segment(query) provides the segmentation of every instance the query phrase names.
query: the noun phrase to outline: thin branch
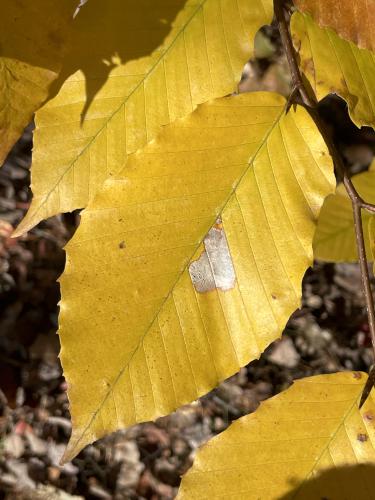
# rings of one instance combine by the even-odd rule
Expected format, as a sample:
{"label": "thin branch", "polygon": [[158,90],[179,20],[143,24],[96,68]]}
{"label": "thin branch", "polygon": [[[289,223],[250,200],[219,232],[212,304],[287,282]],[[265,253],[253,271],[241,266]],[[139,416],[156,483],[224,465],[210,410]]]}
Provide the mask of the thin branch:
{"label": "thin branch", "polygon": [[[333,139],[325,126],[316,110],[317,100],[316,95],[312,95],[305,84],[298,65],[297,54],[294,48],[290,30],[290,15],[283,0],[274,0],[274,10],[282,42],[288,61],[292,76],[293,90],[292,94],[295,95],[295,90],[298,89],[302,103],[309,111],[327,144],[334,162],[337,171],[343,179],[343,183],[350,198],[352,205],[357,249],[362,283],[363,292],[365,298],[370,332],[374,354],[375,358],[375,313],[374,300],[371,287],[364,238],[362,216],[362,209],[375,213],[375,205],[365,202],[357,191],[350,178],[346,169],[342,158],[334,143]],[[363,405],[375,381],[375,365],[373,365],[370,371],[369,377],[363,391],[360,403],[360,407]]]}
{"label": "thin branch", "polygon": [[311,108],[316,107],[317,103],[317,100],[315,95],[311,97],[307,91],[299,68],[296,51],[294,49],[293,42],[290,33],[289,24],[290,26],[290,14],[284,6],[283,0],[274,0],[274,10],[282,43],[284,48],[291,72],[293,89],[298,88],[300,94],[304,104]]}
{"label": "thin branch", "polygon": [[362,200],[361,207],[362,208],[372,213],[375,213],[375,205],[373,204],[371,204]]}

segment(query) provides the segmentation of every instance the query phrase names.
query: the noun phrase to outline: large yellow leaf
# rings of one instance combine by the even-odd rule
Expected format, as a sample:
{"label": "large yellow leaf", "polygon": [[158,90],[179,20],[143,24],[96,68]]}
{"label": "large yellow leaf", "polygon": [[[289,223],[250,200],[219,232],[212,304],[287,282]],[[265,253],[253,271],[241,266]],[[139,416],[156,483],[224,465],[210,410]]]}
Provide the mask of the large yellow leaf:
{"label": "large yellow leaf", "polygon": [[[128,154],[142,147],[156,135],[160,127],[191,112],[198,104],[233,92],[239,82],[243,66],[252,53],[254,36],[258,29],[272,20],[272,0],[125,0],[90,0],[77,17],[76,36],[71,54],[66,63],[68,73],[81,67],[82,71],[75,72],[62,87],[56,98],[52,100],[37,114],[32,175],[33,202],[25,219],[19,227],[16,234],[21,234],[45,218],[58,213],[84,207],[104,180],[121,169]],[[150,57],[144,57],[160,44],[177,12],[186,3],[185,9],[179,14],[167,39]],[[98,66],[98,59],[107,61]]]}
{"label": "large yellow leaf", "polygon": [[[358,261],[353,218],[352,205],[344,185],[340,184],[337,189],[335,194],[327,197],[323,205],[319,218],[313,244],[315,258],[327,261],[338,262]],[[369,203],[375,203],[375,163],[373,163],[370,170],[359,174],[352,177],[352,181],[360,195]],[[368,233],[368,224],[372,214],[363,210],[362,215],[364,234],[367,256],[371,259],[371,254]]]}
{"label": "large yellow leaf", "polygon": [[121,176],[108,180],[82,215],[81,223],[74,237],[68,244],[66,269],[61,279],[62,296],[60,318],[61,359],[68,385],[74,431],[65,458],[70,459],[85,445],[111,431],[166,414],[206,393],[256,357],[280,335],[291,313],[300,305],[302,276],[312,261],[312,241],[317,217],[324,198],[335,189],[332,162],[322,138],[308,114],[302,107],[285,115],[285,98],[273,93],[253,93],[220,99],[201,106],[193,114],[166,127],[157,139],[129,158]]}
{"label": "large yellow leaf", "polygon": [[256,412],[237,420],[225,431],[212,439],[198,451],[193,466],[183,478],[178,499],[210,499],[227,498],[253,500],[280,500],[284,499],[315,500],[319,499],[342,500],[368,500],[374,498],[375,444],[375,395],[373,391],[361,410],[357,407],[367,376],[361,373],[344,372],[331,375],[323,375],[302,379],[296,382],[286,391],[262,403]]}
{"label": "large yellow leaf", "polygon": [[375,0],[340,0],[339,2],[336,0],[293,0],[298,9],[305,13],[309,13],[320,26],[334,29],[342,38],[355,42],[359,47],[375,51]]}
{"label": "large yellow leaf", "polygon": [[320,28],[309,15],[303,15],[299,13],[295,13],[292,18],[292,30],[301,60],[301,66],[319,100],[331,93],[336,93],[348,102],[350,117],[359,126],[366,125],[375,127],[375,54],[368,50],[360,49],[354,44],[341,38],[332,30],[328,28]]}
{"label": "large yellow leaf", "polygon": [[2,0],[1,4],[0,27],[0,167],[5,159],[7,154],[32,119],[33,114],[47,98],[50,85],[56,79],[61,68],[63,55],[75,8],[78,4],[78,0]]}

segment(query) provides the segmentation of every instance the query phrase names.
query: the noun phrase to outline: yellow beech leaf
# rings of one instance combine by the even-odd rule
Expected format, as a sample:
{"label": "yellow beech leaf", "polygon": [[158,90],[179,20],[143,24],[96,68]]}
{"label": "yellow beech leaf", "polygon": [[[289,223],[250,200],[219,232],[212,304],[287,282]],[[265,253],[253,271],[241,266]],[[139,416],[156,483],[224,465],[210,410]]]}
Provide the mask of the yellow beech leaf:
{"label": "yellow beech leaf", "polygon": [[333,191],[335,185],[331,159],[322,138],[307,112],[302,107],[285,114],[285,98],[273,93],[253,93],[224,98],[202,105],[189,116],[165,127],[162,133],[142,150],[130,156],[121,175],[108,180],[82,215],[81,224],[67,247],[67,265],[61,280],[60,338],[62,347],[61,359],[69,388],[73,432],[65,459],[71,459],[87,444],[114,430],[164,415],[206,393],[256,357],[280,335],[291,313],[300,306],[302,276],[312,261],[312,241],[316,222],[324,197]]}
{"label": "yellow beech leaf", "polygon": [[359,399],[368,375],[361,373],[344,372],[306,378],[296,381],[289,389],[262,403],[255,413],[238,419],[225,431],[212,439],[199,450],[192,467],[183,478],[178,496],[179,500],[194,500],[228,498],[239,500],[316,500],[320,499],[341,500],[367,500],[374,497],[375,446],[375,395],[373,391],[361,410],[358,409]]}
{"label": "yellow beech leaf", "polygon": [[355,42],[359,47],[375,51],[375,0],[340,0],[339,2],[336,0],[294,0],[294,3],[300,11],[310,14],[317,23],[322,27],[326,27],[334,29],[342,38]]}
{"label": "yellow beech leaf", "polygon": [[342,39],[332,30],[328,28],[320,28],[309,15],[303,15],[296,12],[292,17],[291,28],[301,60],[301,67],[315,92],[319,100],[331,93],[336,93],[347,101],[351,118],[357,126],[367,125],[375,127],[375,54],[371,51],[358,48],[354,43]]}
{"label": "yellow beech leaf", "polygon": [[[313,244],[315,258],[327,261],[338,262],[358,261],[353,218],[352,205],[344,185],[340,184],[337,189],[335,194],[328,196],[324,202],[319,218]],[[359,174],[352,177],[352,181],[360,195],[369,203],[375,203],[375,163],[373,163],[370,170]],[[362,216],[364,231],[365,244],[368,258],[371,254],[368,233],[368,225],[372,215],[368,211],[363,211]]]}
{"label": "yellow beech leaf", "polygon": [[[236,90],[244,64],[252,54],[254,36],[260,27],[271,22],[273,13],[272,0],[152,0],[90,0],[78,13],[72,51],[67,59],[65,72],[74,72],[55,97],[37,114],[32,171],[32,188],[34,196],[29,212],[17,230],[18,235],[34,226],[41,220],[58,213],[85,207],[106,178],[117,173],[123,166],[127,155],[141,148],[156,135],[161,126],[189,113],[199,104],[213,98],[229,94]],[[173,21],[171,32],[164,41]],[[152,49],[161,44],[150,56]]]}
{"label": "yellow beech leaf", "polygon": [[32,119],[33,114],[47,98],[50,85],[56,79],[61,68],[63,55],[75,8],[79,0],[2,0],[1,4],[0,27],[0,167],[4,161],[9,151]]}

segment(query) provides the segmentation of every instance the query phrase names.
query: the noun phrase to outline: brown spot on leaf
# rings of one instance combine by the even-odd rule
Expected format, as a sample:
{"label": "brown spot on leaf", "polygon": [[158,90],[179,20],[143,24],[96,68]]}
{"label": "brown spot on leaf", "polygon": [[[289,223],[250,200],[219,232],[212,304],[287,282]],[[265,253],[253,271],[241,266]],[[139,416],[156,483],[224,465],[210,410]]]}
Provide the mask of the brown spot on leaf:
{"label": "brown spot on leaf", "polygon": [[229,248],[223,227],[221,221],[217,222],[208,233],[204,240],[205,250],[198,259],[192,262],[189,267],[189,273],[193,284],[197,292],[202,293],[208,292],[217,289],[224,291],[228,291],[234,287],[236,277]]}
{"label": "brown spot on leaf", "polygon": [[315,69],[314,62],[312,58],[308,58],[302,61],[302,68],[304,72],[310,74],[314,79],[315,81]]}
{"label": "brown spot on leaf", "polygon": [[373,421],[375,417],[373,413],[370,411],[366,411],[368,412],[364,413],[363,417],[368,421]]}
{"label": "brown spot on leaf", "polygon": [[362,374],[359,372],[353,372],[353,377],[356,379],[360,379],[362,378]]}
{"label": "brown spot on leaf", "polygon": [[277,296],[275,294],[271,294],[272,299],[275,300],[277,299]]}
{"label": "brown spot on leaf", "polygon": [[119,244],[119,248],[122,249],[124,249],[126,246],[125,241],[121,241]]}
{"label": "brown spot on leaf", "polygon": [[365,442],[369,439],[368,438],[367,434],[363,433],[359,433],[357,436],[357,440],[361,442]]}

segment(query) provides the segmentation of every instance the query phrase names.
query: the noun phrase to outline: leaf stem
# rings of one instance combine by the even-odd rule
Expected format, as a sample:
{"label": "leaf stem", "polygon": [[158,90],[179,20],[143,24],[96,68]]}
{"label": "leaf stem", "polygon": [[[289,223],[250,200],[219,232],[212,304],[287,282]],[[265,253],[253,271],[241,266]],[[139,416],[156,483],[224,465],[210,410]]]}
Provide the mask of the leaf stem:
{"label": "leaf stem", "polygon": [[[375,313],[374,300],[372,292],[364,239],[362,216],[362,209],[375,213],[375,205],[365,202],[357,191],[350,178],[346,169],[341,155],[337,149],[331,136],[321,119],[316,109],[318,103],[316,96],[311,87],[306,85],[298,64],[297,54],[294,47],[290,31],[290,11],[287,6],[285,0],[274,0],[274,11],[282,43],[289,65],[292,76],[294,103],[303,105],[307,108],[320,131],[329,149],[337,171],[341,177],[352,204],[357,250],[359,262],[363,291],[365,299],[369,326],[372,344],[375,358]],[[375,364],[371,368],[369,376],[361,397],[360,408],[364,403],[375,381]]]}

